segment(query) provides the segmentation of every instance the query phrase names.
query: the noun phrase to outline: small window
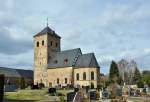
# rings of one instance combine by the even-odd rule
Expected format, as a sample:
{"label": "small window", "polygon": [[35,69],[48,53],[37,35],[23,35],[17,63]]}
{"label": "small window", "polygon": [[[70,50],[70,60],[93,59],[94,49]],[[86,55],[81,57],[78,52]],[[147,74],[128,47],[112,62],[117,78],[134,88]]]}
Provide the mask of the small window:
{"label": "small window", "polygon": [[76,76],[76,80],[79,80],[79,73],[77,73]]}
{"label": "small window", "polygon": [[69,59],[64,59],[64,64],[67,64],[68,60]]}
{"label": "small window", "polygon": [[94,89],[94,83],[91,83],[91,89]]}
{"label": "small window", "polygon": [[56,43],[56,47],[58,47],[58,43]]}
{"label": "small window", "polygon": [[55,64],[59,62],[57,61],[56,59],[54,62]]}
{"label": "small window", "polygon": [[84,71],[83,76],[83,80],[86,80],[86,73]]}
{"label": "small window", "polygon": [[37,47],[39,47],[39,42],[36,43]]}
{"label": "small window", "polygon": [[59,84],[59,78],[57,78],[57,84]]}
{"label": "small window", "polygon": [[67,78],[65,78],[65,84],[67,84]]}
{"label": "small window", "polygon": [[94,72],[92,70],[91,75],[91,80],[94,80]]}
{"label": "small window", "polygon": [[51,43],[50,41],[52,47],[53,43],[51,40]]}
{"label": "small window", "polygon": [[42,46],[44,46],[44,39],[42,42]]}

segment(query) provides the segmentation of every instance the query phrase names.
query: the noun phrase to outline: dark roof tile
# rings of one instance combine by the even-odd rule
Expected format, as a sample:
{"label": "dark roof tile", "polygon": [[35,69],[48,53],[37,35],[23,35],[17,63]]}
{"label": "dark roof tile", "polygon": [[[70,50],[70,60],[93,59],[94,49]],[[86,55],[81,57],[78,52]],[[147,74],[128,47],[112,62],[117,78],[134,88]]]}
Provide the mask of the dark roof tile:
{"label": "dark roof tile", "polygon": [[76,48],[78,49],[73,49],[64,51],[58,52],[56,54],[50,61],[48,65],[49,68],[53,68],[64,67],[70,67],[75,66],[76,60],[78,56],[82,54],[80,48]]}
{"label": "dark roof tile", "polygon": [[55,31],[54,31],[49,27],[48,26],[46,27],[40,32],[33,37],[44,35],[47,34],[49,34],[56,37],[61,38],[60,36],[55,33]]}
{"label": "dark roof tile", "polygon": [[99,68],[99,66],[95,57],[94,53],[87,53],[89,54],[84,54],[80,56],[79,57],[76,63],[76,66],[74,66],[78,68],[82,67],[84,68],[85,67],[90,67]]}

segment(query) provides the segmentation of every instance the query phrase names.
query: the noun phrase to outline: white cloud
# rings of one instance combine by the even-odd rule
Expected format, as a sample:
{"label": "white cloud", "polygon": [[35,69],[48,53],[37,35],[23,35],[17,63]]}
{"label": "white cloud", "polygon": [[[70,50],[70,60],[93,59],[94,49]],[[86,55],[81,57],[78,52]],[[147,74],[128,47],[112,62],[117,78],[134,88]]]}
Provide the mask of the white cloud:
{"label": "white cloud", "polygon": [[150,54],[150,48],[146,48],[145,50],[144,48],[144,53],[146,54]]}
{"label": "white cloud", "polygon": [[[141,0],[133,1],[109,1],[103,0],[95,1],[87,0],[86,2],[83,0],[69,1],[71,0],[54,0],[56,1],[48,0],[41,1],[33,0],[28,1],[22,0],[4,0],[6,1],[0,0],[0,29],[7,29],[10,33],[11,38],[18,41],[26,40],[26,43],[31,43],[33,35],[41,30],[45,27],[46,22],[46,18],[49,17],[49,24],[62,38],[62,49],[68,49],[73,48],[80,47],[84,53],[94,52],[101,66],[101,64],[105,63],[104,66],[108,67],[111,60],[118,60],[122,58],[138,58],[145,55],[144,53],[149,53],[149,49],[150,47],[149,42],[150,34],[149,36],[150,17],[149,6],[150,2],[146,0],[146,1]],[[25,56],[32,62],[33,58],[31,61],[29,55],[33,56],[33,52],[29,52],[23,52],[22,57]],[[10,64],[11,62],[8,58],[6,58],[10,56],[8,55],[0,55],[0,57],[3,56],[4,60],[0,60],[0,62],[4,62],[8,60]],[[11,65],[19,66],[17,63],[12,61]],[[17,59],[18,63],[20,58],[18,56]],[[23,66],[24,61],[21,65]],[[147,63],[148,67],[150,65]]]}

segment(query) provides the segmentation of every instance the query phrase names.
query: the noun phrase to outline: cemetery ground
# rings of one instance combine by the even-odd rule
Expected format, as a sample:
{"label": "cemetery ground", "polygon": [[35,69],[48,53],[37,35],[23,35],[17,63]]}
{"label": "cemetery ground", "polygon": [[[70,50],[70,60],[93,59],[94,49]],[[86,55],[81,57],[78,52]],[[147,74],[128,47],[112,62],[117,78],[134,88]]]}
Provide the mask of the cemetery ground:
{"label": "cemetery ground", "polygon": [[[45,88],[46,89],[36,90],[27,90],[29,89],[23,90],[19,90],[15,92],[5,92],[4,99],[5,101],[3,102],[36,102],[44,100],[50,100],[48,101],[53,100],[58,100],[56,96],[52,95],[49,95],[47,89]],[[57,94],[61,95],[60,94],[63,96],[59,96],[62,98],[62,101],[65,95],[66,95],[68,90],[59,90],[58,89]]]}
{"label": "cemetery ground", "polygon": [[[45,89],[35,90],[26,89],[24,90],[19,90],[15,92],[5,92],[4,99],[5,101],[3,102],[50,102],[50,100],[52,100],[54,101],[52,102],[57,102],[55,101],[54,100],[58,100],[59,102],[63,102],[64,98],[67,94],[67,93],[71,91],[72,90],[57,90],[57,96],[58,96],[59,93],[59,99],[61,97],[62,100],[58,99],[58,97],[57,97],[53,95],[49,95],[48,92],[47,88],[43,88]],[[147,97],[142,98],[130,97],[126,97],[127,101],[128,102],[150,102],[150,98],[145,98]],[[112,102],[108,99],[104,100],[98,101],[100,100],[94,101],[89,101],[92,102]],[[88,101],[90,100],[86,99],[82,102],[90,102]]]}

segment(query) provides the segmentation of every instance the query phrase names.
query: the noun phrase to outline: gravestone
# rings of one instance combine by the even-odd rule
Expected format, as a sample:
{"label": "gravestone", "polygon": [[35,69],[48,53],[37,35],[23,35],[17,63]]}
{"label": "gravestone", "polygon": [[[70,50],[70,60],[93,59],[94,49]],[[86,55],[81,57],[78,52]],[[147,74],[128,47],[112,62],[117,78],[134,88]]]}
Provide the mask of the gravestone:
{"label": "gravestone", "polygon": [[48,91],[49,94],[55,94],[56,92],[56,88],[49,88]]}
{"label": "gravestone", "polygon": [[88,98],[91,100],[96,100],[96,91],[89,91],[88,94]]}
{"label": "gravestone", "polygon": [[3,100],[4,92],[4,75],[0,75],[0,102],[4,101]]}
{"label": "gravestone", "polygon": [[71,92],[67,94],[67,102],[72,102],[76,94],[76,92]]}
{"label": "gravestone", "polygon": [[79,88],[74,88],[74,92],[78,92],[79,90]]}
{"label": "gravestone", "polygon": [[87,86],[86,86],[85,90],[86,88],[86,93],[88,93],[88,92],[90,88],[91,87]]}
{"label": "gravestone", "polygon": [[109,94],[108,91],[104,90],[102,93],[102,99],[108,99],[109,98]]}

